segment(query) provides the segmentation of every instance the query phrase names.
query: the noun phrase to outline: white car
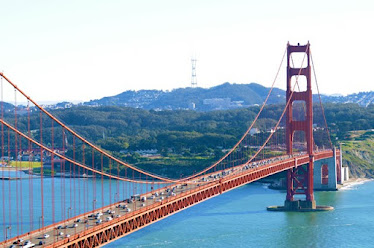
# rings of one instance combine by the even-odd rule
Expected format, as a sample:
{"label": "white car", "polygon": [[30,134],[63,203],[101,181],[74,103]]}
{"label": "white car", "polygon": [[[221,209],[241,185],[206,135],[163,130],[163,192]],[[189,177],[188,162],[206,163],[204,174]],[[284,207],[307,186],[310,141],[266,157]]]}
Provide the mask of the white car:
{"label": "white car", "polygon": [[46,239],[50,237],[50,235],[48,234],[44,234],[43,237],[43,239]]}
{"label": "white car", "polygon": [[32,241],[27,241],[24,243],[25,244],[21,246],[25,248],[33,247],[36,245],[30,242]]}

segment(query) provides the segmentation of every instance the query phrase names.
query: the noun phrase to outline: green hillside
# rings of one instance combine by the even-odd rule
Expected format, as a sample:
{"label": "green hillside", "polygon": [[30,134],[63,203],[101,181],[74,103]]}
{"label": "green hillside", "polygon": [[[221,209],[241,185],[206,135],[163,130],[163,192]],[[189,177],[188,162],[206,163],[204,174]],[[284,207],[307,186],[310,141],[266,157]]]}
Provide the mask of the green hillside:
{"label": "green hillside", "polygon": [[374,178],[374,131],[352,131],[342,145],[343,153],[343,166],[348,166],[352,177],[363,177]]}
{"label": "green hillside", "polygon": [[[147,110],[120,106],[104,106],[98,107],[76,106],[68,109],[53,110],[52,113],[73,129],[89,140],[118,157],[137,166],[156,172],[170,175],[174,177],[196,171],[216,161],[227,149],[232,147],[247,129],[259,110],[258,106],[240,109],[202,112],[186,110],[162,111]],[[343,142],[344,164],[351,168],[352,176],[359,177],[374,177],[373,163],[374,159],[374,131],[357,131],[374,129],[374,105],[363,107],[356,104],[330,104],[325,104],[325,112],[333,144],[337,145]],[[260,116],[255,127],[264,132],[270,130],[275,124],[284,109],[284,105],[276,104],[266,107]],[[318,127],[324,127],[324,120],[320,108],[317,103],[314,107],[314,124]],[[317,129],[314,135],[316,146],[326,145],[328,142],[325,134]],[[43,123],[43,140],[51,139],[51,122],[44,118]],[[27,134],[28,121],[27,116],[20,116],[17,120],[17,127]],[[40,118],[37,112],[32,112],[31,117],[31,130],[38,130]],[[154,150],[159,156],[148,158],[139,156],[140,150]],[[56,143],[62,143],[62,130],[55,126],[55,132],[54,139]],[[3,117],[13,124],[14,113],[6,113]],[[39,131],[32,134],[36,140],[40,140]],[[73,142],[70,137],[66,143],[71,146]],[[10,139],[10,144],[14,143],[14,139]],[[25,142],[22,147],[28,147]],[[281,122],[281,128],[285,122]]]}

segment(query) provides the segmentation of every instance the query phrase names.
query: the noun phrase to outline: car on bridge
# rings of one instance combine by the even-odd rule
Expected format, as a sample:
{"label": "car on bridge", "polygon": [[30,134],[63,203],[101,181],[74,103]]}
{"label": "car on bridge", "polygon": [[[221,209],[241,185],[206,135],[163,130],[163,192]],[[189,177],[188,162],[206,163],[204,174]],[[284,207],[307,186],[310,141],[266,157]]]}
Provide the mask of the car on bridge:
{"label": "car on bridge", "polygon": [[34,244],[29,240],[25,241],[24,243],[21,247],[27,248],[29,247],[33,247],[36,245]]}

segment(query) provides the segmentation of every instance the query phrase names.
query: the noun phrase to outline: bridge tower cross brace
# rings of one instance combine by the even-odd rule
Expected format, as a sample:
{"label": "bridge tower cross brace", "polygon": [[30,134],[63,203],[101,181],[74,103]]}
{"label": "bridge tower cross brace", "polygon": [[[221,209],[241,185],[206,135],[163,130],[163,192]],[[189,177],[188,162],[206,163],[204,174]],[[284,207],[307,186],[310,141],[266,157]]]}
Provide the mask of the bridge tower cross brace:
{"label": "bridge tower cross brace", "polygon": [[[289,103],[286,112],[286,141],[287,153],[292,156],[293,150],[293,136],[295,131],[304,131],[307,145],[307,152],[309,155],[309,163],[305,171],[302,167],[288,170],[287,175],[287,193],[285,205],[286,208],[302,208],[315,209],[316,205],[313,192],[313,169],[314,165],[313,146],[313,106],[311,80],[310,51],[310,45],[309,42],[305,45],[301,45],[293,46],[288,43],[287,48],[287,84],[286,99]],[[293,120],[293,101],[304,101],[306,107],[304,120]],[[300,76],[305,76],[306,78],[307,86],[306,91],[299,92],[293,91],[291,83],[292,77],[298,77]],[[291,53],[306,53],[305,57],[307,65],[306,67],[300,68],[291,67]],[[301,207],[298,200],[295,207],[294,194],[304,194],[306,198]],[[302,170],[302,178],[300,181],[300,170]]]}

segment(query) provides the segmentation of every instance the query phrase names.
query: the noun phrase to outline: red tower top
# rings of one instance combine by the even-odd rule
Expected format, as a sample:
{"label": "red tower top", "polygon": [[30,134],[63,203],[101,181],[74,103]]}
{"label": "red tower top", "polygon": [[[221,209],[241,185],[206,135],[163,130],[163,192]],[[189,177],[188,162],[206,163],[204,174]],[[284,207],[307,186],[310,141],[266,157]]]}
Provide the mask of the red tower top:
{"label": "red tower top", "polygon": [[[307,153],[313,156],[313,105],[312,96],[311,77],[310,54],[310,46],[309,42],[305,45],[301,45],[293,46],[288,43],[287,50],[287,84],[286,99],[289,104],[287,108],[286,119],[286,134],[287,150],[288,154],[292,154],[293,150],[293,135],[295,131],[304,131],[306,139],[307,145]],[[294,120],[292,115],[293,109],[293,101],[304,101],[306,106],[306,112],[303,120]],[[291,83],[292,77],[296,77],[295,83],[297,82],[300,76],[305,76],[307,84],[306,87],[306,91],[298,92],[294,91]],[[304,53],[303,64],[307,63],[306,67],[291,67],[291,57],[292,53]]]}

